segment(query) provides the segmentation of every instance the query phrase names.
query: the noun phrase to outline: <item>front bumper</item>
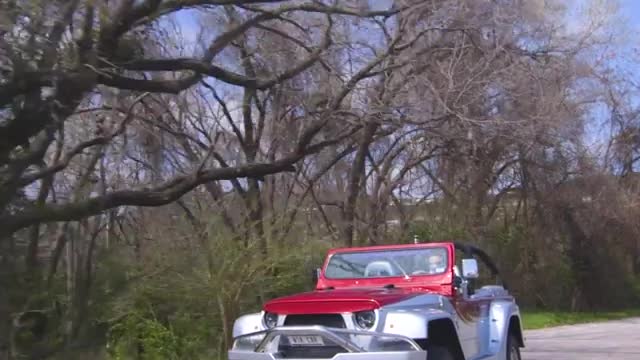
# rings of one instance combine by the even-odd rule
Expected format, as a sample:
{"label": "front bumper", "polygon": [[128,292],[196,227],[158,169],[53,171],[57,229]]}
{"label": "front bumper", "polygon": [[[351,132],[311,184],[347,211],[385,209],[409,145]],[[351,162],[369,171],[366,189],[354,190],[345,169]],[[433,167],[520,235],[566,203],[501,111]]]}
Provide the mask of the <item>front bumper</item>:
{"label": "front bumper", "polygon": [[[268,330],[239,336],[235,339],[233,347],[228,353],[228,360],[275,360],[284,358],[291,359],[312,359],[355,360],[363,359],[378,360],[422,360],[426,358],[426,352],[412,339],[399,335],[371,332],[356,331],[318,326],[297,326],[295,327],[278,327]],[[316,339],[324,345],[291,345],[291,337],[296,338]],[[324,355],[314,355],[319,349]]]}

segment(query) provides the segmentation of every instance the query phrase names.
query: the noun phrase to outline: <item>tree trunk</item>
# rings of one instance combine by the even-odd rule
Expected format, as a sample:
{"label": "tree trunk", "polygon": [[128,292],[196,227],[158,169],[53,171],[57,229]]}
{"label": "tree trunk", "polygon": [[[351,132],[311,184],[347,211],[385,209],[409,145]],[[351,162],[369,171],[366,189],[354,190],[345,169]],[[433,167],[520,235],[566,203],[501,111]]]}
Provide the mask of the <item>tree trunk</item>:
{"label": "tree trunk", "polygon": [[[11,305],[9,299],[9,286],[6,286],[0,293],[0,360],[10,359],[10,347],[11,325]],[[8,243],[13,241],[13,239],[7,239],[7,241],[0,241],[0,248],[1,254],[5,254],[8,256],[0,256],[0,283],[9,285],[10,281],[7,275],[14,273],[14,270],[9,259],[10,253],[4,248]]]}
{"label": "tree trunk", "polygon": [[78,235],[78,229],[74,229],[66,236],[70,236],[66,242],[65,250],[66,250],[65,256],[66,272],[66,292],[70,306],[66,313],[64,332],[67,337],[67,345],[71,341],[74,325],[73,318],[73,305],[75,301],[75,289],[76,273],[75,269],[76,261],[76,239]]}
{"label": "tree trunk", "polygon": [[355,208],[357,199],[361,189],[361,183],[365,170],[365,163],[366,157],[369,147],[373,140],[373,137],[378,127],[378,123],[368,123],[365,127],[362,136],[359,147],[356,153],[349,177],[347,196],[344,206],[344,221],[343,240],[346,247],[353,246],[353,235],[355,226],[354,222],[355,218]]}
{"label": "tree trunk", "polygon": [[55,238],[55,245],[52,253],[47,276],[47,285],[49,289],[51,286],[64,250],[65,250],[68,237],[69,222],[63,224],[59,230]]}
{"label": "tree trunk", "polygon": [[[598,294],[600,290],[597,284],[597,280],[592,277],[597,273],[591,258],[591,248],[589,239],[576,220],[574,211],[565,207],[561,210],[563,213],[563,217],[568,231],[569,241],[569,258],[575,275],[576,283],[576,290],[580,295],[579,297],[575,296],[572,302],[572,307],[578,308],[582,302],[587,308],[591,308],[598,303]],[[576,301],[580,302],[573,304]]]}
{"label": "tree trunk", "polygon": [[633,257],[634,258],[633,269],[633,274],[636,276],[640,276],[640,239],[636,239],[635,244],[635,253]]}
{"label": "tree trunk", "polygon": [[[38,223],[31,226],[29,230],[29,241],[27,253],[25,260],[26,263],[27,273],[33,285],[40,281],[41,277],[38,255],[40,235],[40,224]],[[37,206],[43,206],[49,194],[53,181],[53,176],[48,176],[41,181],[40,187],[36,201]]]}
{"label": "tree trunk", "polygon": [[228,350],[231,346],[232,338],[232,333],[230,330],[233,325],[233,320],[229,318],[227,308],[224,297],[219,294],[217,298],[218,305],[220,313],[223,334],[224,344],[224,348]]}
{"label": "tree trunk", "polygon": [[77,262],[78,266],[74,269],[76,272],[75,280],[74,299],[72,305],[72,310],[74,314],[73,321],[72,338],[75,339],[80,335],[87,322],[90,292],[92,284],[93,259],[96,243],[101,231],[101,226],[99,218],[96,218],[93,230],[89,235],[90,239],[83,256]]}
{"label": "tree trunk", "polygon": [[263,213],[263,204],[258,180],[254,179],[249,179],[248,182],[249,185],[247,193],[248,206],[250,226],[253,230],[254,235],[258,242],[260,251],[264,255],[266,255],[268,251],[268,245],[264,230]]}

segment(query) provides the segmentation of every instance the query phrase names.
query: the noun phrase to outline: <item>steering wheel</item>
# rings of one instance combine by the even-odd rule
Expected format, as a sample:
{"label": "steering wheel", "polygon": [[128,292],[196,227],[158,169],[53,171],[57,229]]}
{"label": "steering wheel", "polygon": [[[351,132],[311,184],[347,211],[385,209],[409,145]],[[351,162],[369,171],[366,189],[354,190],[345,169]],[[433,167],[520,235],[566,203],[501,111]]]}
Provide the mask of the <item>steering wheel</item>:
{"label": "steering wheel", "polygon": [[389,261],[400,270],[405,277],[407,277],[408,276],[406,271],[397,261],[392,258],[384,257],[386,258],[384,259]]}

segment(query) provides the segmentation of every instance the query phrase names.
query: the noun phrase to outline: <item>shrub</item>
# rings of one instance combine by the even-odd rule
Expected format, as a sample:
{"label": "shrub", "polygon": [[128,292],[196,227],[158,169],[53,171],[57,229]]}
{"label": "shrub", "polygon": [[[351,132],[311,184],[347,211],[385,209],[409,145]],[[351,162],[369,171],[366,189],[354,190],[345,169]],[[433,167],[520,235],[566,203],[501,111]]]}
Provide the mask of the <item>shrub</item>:
{"label": "shrub", "polygon": [[[166,266],[166,270],[132,286],[126,295],[121,297],[112,304],[112,312],[122,317],[111,329],[109,339],[110,354],[113,359],[130,358],[138,359],[175,358],[185,359],[224,358],[230,344],[233,321],[243,313],[258,311],[264,300],[289,293],[310,289],[311,269],[320,265],[326,251],[326,246],[319,242],[300,245],[295,252],[289,247],[272,246],[268,255],[263,255],[252,246],[245,247],[243,243],[232,237],[217,233],[200,243],[199,251],[171,249],[171,257],[163,256],[164,249],[157,249],[145,261],[146,267],[155,268]],[[157,340],[165,344],[154,351],[141,353],[137,350],[153,346]]]}

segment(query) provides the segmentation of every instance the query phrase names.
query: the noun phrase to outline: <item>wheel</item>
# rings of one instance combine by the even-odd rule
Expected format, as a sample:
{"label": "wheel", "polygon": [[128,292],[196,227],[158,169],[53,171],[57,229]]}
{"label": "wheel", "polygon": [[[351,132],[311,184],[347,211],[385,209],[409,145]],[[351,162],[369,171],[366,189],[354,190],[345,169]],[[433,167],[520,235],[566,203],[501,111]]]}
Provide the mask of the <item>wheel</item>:
{"label": "wheel", "polygon": [[512,334],[510,334],[507,341],[507,345],[506,360],[521,360],[520,352],[517,338]]}
{"label": "wheel", "polygon": [[447,347],[435,345],[432,345],[428,347],[427,354],[427,360],[454,360],[453,354],[451,352]]}

